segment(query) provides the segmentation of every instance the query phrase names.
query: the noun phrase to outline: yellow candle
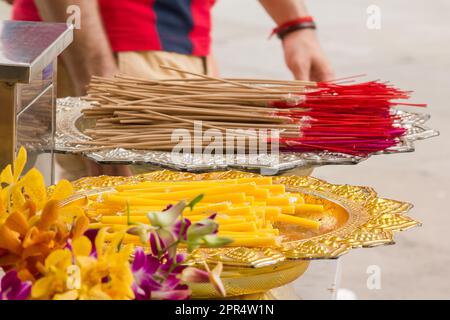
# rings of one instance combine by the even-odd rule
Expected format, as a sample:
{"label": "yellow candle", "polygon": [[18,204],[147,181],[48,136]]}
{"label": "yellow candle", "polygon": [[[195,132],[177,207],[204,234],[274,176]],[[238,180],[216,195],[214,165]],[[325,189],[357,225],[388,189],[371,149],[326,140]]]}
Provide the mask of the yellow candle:
{"label": "yellow candle", "polygon": [[147,181],[132,185],[124,185],[116,186],[115,189],[120,191],[129,190],[144,189],[156,187],[161,187],[168,186],[166,187],[177,186],[204,186],[213,185],[217,186],[219,184],[237,184],[237,179],[230,179],[228,180],[212,180],[190,181]]}
{"label": "yellow candle", "polygon": [[255,190],[247,191],[247,194],[255,197],[255,199],[262,200],[267,199],[270,195],[269,191],[268,189],[258,188],[253,189]]}
{"label": "yellow candle", "polygon": [[184,199],[193,198],[202,193],[209,196],[226,194],[233,192],[233,193],[244,192],[244,193],[251,192],[256,189],[256,183],[246,183],[246,184],[212,187],[202,188],[191,190],[187,190],[179,191],[168,193],[142,193],[136,194],[136,197],[143,198],[147,198],[165,200],[180,200]]}
{"label": "yellow candle", "polygon": [[110,194],[104,194],[103,197],[104,201],[107,203],[109,202],[113,204],[132,205],[162,205],[162,206],[166,205],[166,207],[169,203],[171,203],[166,200],[145,199],[141,199],[137,197],[124,197],[119,195],[121,194],[112,193]]}
{"label": "yellow candle", "polygon": [[281,184],[275,184],[273,185],[258,185],[258,188],[261,188],[269,190],[270,194],[273,195],[280,195],[285,193],[285,186]]}
{"label": "yellow candle", "polygon": [[231,203],[229,202],[221,202],[217,203],[211,204],[206,204],[202,206],[201,207],[199,202],[199,206],[195,206],[193,210],[189,209],[191,208],[186,208],[183,212],[184,214],[189,215],[201,213],[205,213],[209,214],[218,212],[222,212],[227,210],[231,208]]}
{"label": "yellow candle", "polygon": [[276,237],[257,238],[255,237],[237,237],[232,239],[234,241],[226,246],[235,246],[254,247],[270,247],[279,246],[280,244],[280,240]]}
{"label": "yellow candle", "polygon": [[266,201],[267,205],[280,206],[287,206],[291,205],[291,201],[288,197],[284,197],[278,196],[280,197],[270,197],[266,199]]}
{"label": "yellow candle", "polygon": [[[235,217],[223,216],[219,215],[213,220],[215,221],[220,224],[219,225],[228,223],[229,224],[234,224],[251,221],[256,222],[256,217],[251,216],[241,217]],[[202,220],[208,218],[207,216],[199,215],[195,216],[190,216],[185,218],[189,219],[192,222],[197,222]]]}
{"label": "yellow candle", "polygon": [[290,193],[290,196],[296,198],[297,201],[296,202],[297,204],[301,204],[305,203],[305,201],[303,195],[302,195],[298,193]]}
{"label": "yellow candle", "polygon": [[279,229],[261,228],[256,231],[252,232],[246,232],[226,231],[219,231],[219,233],[225,236],[226,235],[231,237],[234,236],[278,236],[279,234]]}
{"label": "yellow candle", "polygon": [[312,229],[319,229],[320,227],[320,222],[313,220],[303,218],[285,214],[282,214],[276,218],[277,223],[278,222],[283,222],[285,223],[298,225],[305,228]]}
{"label": "yellow candle", "polygon": [[245,200],[246,202],[246,203],[250,204],[254,204],[255,200],[255,197],[253,196],[246,196]]}
{"label": "yellow candle", "polygon": [[268,206],[266,207],[260,207],[264,210],[265,218],[268,219],[274,218],[278,216],[282,213],[282,208],[280,207],[272,206]]}
{"label": "yellow candle", "polygon": [[298,215],[308,214],[315,213],[321,213],[325,210],[323,206],[324,205],[306,204],[300,204],[295,206],[295,214]]}
{"label": "yellow candle", "polygon": [[246,223],[230,224],[225,224],[219,225],[219,232],[222,231],[256,231],[257,229],[256,224],[253,222],[244,222]]}
{"label": "yellow candle", "polygon": [[[208,217],[213,214],[217,214],[215,221],[219,224],[219,235],[230,237],[236,241],[230,246],[274,246],[280,242],[279,229],[273,227],[272,222],[279,222],[301,226],[305,228],[316,229],[320,228],[320,222],[300,216],[325,211],[324,206],[315,204],[307,204],[302,194],[298,192],[287,192],[283,184],[274,183],[271,177],[248,178],[221,180],[144,182],[133,185],[118,186],[115,192],[102,195],[102,201],[91,203],[87,212],[89,216],[99,219],[97,223],[91,224],[91,227],[111,226],[111,230],[123,230],[128,227],[127,222],[150,224],[146,216],[148,212],[161,211],[166,208],[168,204],[174,204],[181,200],[188,202],[198,195],[203,194],[203,199],[192,209],[186,207],[182,214],[193,222],[197,222]],[[139,238],[132,236],[127,236],[127,241],[139,242]],[[126,216],[129,207],[131,217]]]}
{"label": "yellow candle", "polygon": [[281,210],[282,213],[285,214],[294,214],[295,212],[295,205],[287,205],[283,206],[280,206]]}
{"label": "yellow candle", "polygon": [[221,211],[219,212],[225,213],[229,215],[243,215],[245,216],[254,214],[253,208],[249,206],[234,206],[236,207],[232,207],[229,209]]}
{"label": "yellow candle", "polygon": [[227,201],[228,201],[234,204],[244,204],[246,198],[245,193],[227,193],[229,194],[213,195],[205,195],[201,202],[212,203]]}

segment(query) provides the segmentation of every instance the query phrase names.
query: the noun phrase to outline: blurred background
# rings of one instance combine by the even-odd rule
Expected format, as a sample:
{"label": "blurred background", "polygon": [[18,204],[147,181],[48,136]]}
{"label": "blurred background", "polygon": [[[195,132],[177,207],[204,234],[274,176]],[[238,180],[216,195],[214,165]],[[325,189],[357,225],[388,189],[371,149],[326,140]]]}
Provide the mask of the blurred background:
{"label": "blurred background", "polygon": [[[331,166],[315,169],[313,175],[333,183],[373,186],[381,196],[411,202],[415,205],[410,215],[423,222],[424,226],[396,235],[397,245],[353,251],[341,259],[342,276],[341,287],[351,290],[360,299],[450,299],[450,293],[450,224],[450,209],[446,200],[450,195],[450,143],[446,140],[450,132],[450,115],[447,97],[444,93],[450,86],[450,23],[448,17],[450,2],[445,0],[426,1],[422,0],[317,0],[305,2],[318,24],[318,32],[323,46],[334,67],[338,78],[362,73],[367,74],[366,80],[388,80],[403,89],[414,90],[413,101],[419,103],[429,103],[429,108],[423,112],[431,113],[432,118],[428,125],[440,131],[442,136],[425,141],[417,142],[415,153],[373,157],[355,166]],[[291,77],[283,62],[282,50],[278,39],[266,40],[274,24],[255,0],[219,0],[214,10],[214,51],[220,66],[222,76],[247,76],[286,79]],[[367,8],[372,5],[378,6],[381,13],[381,29],[371,29],[367,28]],[[375,265],[381,272],[381,288],[372,290],[367,288],[368,268]],[[0,19],[8,19],[10,12],[9,6],[0,0]]]}

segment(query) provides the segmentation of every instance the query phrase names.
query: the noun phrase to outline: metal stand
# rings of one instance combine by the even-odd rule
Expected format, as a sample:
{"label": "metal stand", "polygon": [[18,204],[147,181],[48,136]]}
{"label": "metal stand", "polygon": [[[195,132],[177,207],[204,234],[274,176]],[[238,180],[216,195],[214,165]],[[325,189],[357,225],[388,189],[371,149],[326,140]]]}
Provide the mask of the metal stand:
{"label": "metal stand", "polygon": [[20,146],[27,147],[29,167],[36,166],[43,173],[47,184],[52,184],[54,180],[54,158],[53,154],[56,123],[56,105],[57,57],[73,41],[73,27],[62,23],[23,22],[17,21],[0,21],[0,99],[1,103],[0,132],[1,141],[0,146],[0,169],[14,161],[16,152]]}

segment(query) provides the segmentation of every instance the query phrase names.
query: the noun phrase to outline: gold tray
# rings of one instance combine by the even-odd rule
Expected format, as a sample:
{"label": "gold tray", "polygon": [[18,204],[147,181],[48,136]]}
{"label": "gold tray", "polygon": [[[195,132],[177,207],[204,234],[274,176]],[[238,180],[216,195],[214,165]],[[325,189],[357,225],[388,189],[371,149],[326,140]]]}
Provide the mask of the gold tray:
{"label": "gold tray", "polygon": [[[335,259],[354,248],[393,244],[393,233],[419,225],[419,223],[404,214],[412,208],[411,204],[394,200],[380,198],[372,188],[346,185],[336,185],[308,176],[274,176],[274,182],[285,184],[287,190],[304,193],[307,202],[321,204],[326,208],[321,221],[326,226],[315,234],[287,225],[277,225],[285,239],[280,247],[266,248],[228,247],[216,249],[199,249],[192,254],[191,262],[195,264],[205,260],[210,263],[221,261],[224,265],[223,280],[228,296],[236,296],[264,292],[295,280],[305,272],[311,259]],[[257,174],[237,171],[220,172],[197,174],[164,170],[130,177],[111,177],[107,176],[83,178],[73,183],[78,193],[65,201],[63,205],[67,205],[88,196],[111,190],[115,186],[126,183],[136,183],[144,181],[207,180],[216,179],[231,179],[247,177],[257,177]],[[215,290],[209,285],[197,285],[192,286],[194,298],[216,298]]]}

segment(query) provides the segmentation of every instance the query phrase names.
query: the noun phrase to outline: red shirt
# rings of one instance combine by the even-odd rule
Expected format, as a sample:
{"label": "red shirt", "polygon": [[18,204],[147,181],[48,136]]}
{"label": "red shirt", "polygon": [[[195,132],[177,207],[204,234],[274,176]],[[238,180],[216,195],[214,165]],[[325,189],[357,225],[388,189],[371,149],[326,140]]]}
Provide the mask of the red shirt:
{"label": "red shirt", "polygon": [[[210,51],[211,39],[210,35],[211,27],[211,8],[216,0],[98,0],[104,26],[108,35],[113,51],[137,51],[160,50],[200,56],[207,56]],[[37,21],[41,20],[33,0],[14,0],[13,15],[13,20]]]}

